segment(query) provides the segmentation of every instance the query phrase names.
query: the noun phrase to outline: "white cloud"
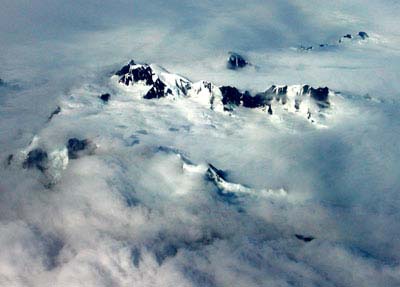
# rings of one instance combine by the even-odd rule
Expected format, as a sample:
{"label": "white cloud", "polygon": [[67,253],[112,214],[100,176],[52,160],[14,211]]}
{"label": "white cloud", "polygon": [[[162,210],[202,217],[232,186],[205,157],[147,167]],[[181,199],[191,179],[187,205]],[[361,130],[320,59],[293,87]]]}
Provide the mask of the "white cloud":
{"label": "white cloud", "polygon": [[[44,1],[6,3],[0,13],[1,63],[0,77],[10,84],[0,88],[0,172],[0,286],[222,286],[396,286],[400,283],[399,254],[399,152],[397,145],[399,130],[398,74],[399,39],[394,30],[398,5],[393,1],[368,2],[362,1],[255,1],[201,1],[140,2],[134,1],[67,3]],[[288,115],[272,120],[263,114],[239,109],[234,117],[206,110],[193,102],[161,100],[145,101],[115,85],[109,76],[131,58],[139,62],[157,63],[194,81],[209,80],[218,85],[233,85],[256,92],[264,90],[272,84],[308,84],[329,87],[342,93],[342,98],[326,129],[317,129],[304,120]],[[203,176],[209,162],[227,172],[229,181],[248,187],[252,191],[284,189],[284,196],[242,195],[232,202],[217,194],[216,187]],[[50,189],[42,186],[44,179],[40,172],[22,169],[23,151],[36,134],[39,146],[47,150],[55,165],[57,183]],[[330,51],[297,52],[290,48],[302,44],[317,45],[360,30],[368,31],[370,39]],[[67,140],[73,137],[92,140],[97,146],[95,154],[68,161],[62,156]],[[256,67],[238,72],[225,69],[226,51],[242,51]],[[317,238],[307,244],[295,238],[294,234],[310,235]],[[96,97],[105,92],[111,93],[111,100],[105,105]],[[62,111],[49,122],[47,118],[58,104]],[[10,166],[4,161],[11,152],[15,156]],[[183,156],[194,164],[185,170]]]}

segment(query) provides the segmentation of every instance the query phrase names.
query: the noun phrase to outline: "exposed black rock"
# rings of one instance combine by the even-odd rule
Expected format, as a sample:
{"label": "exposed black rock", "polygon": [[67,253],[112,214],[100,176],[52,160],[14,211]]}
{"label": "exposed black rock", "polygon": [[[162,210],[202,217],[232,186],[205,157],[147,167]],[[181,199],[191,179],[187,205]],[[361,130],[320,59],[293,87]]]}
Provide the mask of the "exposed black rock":
{"label": "exposed black rock", "polygon": [[325,105],[329,105],[328,97],[329,95],[329,87],[319,88],[316,89],[311,87],[309,90],[311,98],[312,98],[317,101],[324,104]]}
{"label": "exposed black rock", "polygon": [[[326,87],[322,88],[313,88],[308,85],[301,86],[300,91],[297,86],[292,87],[284,86],[272,86],[264,92],[253,94],[247,91],[241,91],[233,86],[223,86],[219,87],[221,94],[214,92],[212,83],[207,82],[203,82],[203,85],[193,87],[191,82],[182,78],[176,79],[174,84],[168,81],[168,85],[155,75],[149,65],[136,65],[132,62],[120,70],[116,74],[121,76],[120,81],[128,85],[132,82],[139,81],[143,81],[150,86],[148,92],[142,97],[145,99],[157,99],[172,95],[193,95],[187,92],[195,87],[197,88],[193,91],[198,93],[202,90],[206,89],[211,95],[210,100],[212,110],[215,101],[222,101],[224,111],[232,111],[237,107],[242,106],[246,108],[260,108],[272,115],[275,111],[275,105],[279,104],[286,105],[291,104],[290,108],[284,107],[285,111],[293,107],[297,110],[301,110],[301,105],[305,97],[312,99],[319,108],[327,108],[330,106],[329,97],[330,90]],[[105,101],[109,99],[109,95],[104,93]],[[172,127],[169,131],[177,131],[178,128]],[[308,108],[312,110],[316,107],[314,105]],[[342,37],[354,37],[349,34]],[[311,118],[311,111],[308,117]],[[235,57],[235,52],[231,54]]]}
{"label": "exposed black rock", "polygon": [[[276,85],[272,85],[269,89],[262,93],[257,94],[256,97],[263,101],[261,101],[259,106],[257,107],[263,107],[268,105],[271,108],[270,102],[274,99],[279,102],[281,100],[282,104],[286,104],[287,100],[287,86],[279,87],[274,86]],[[272,114],[272,109],[271,112]]]}
{"label": "exposed black rock", "polygon": [[227,63],[227,67],[230,69],[236,69],[245,67],[248,63],[244,58],[244,57],[236,53],[230,51],[229,56]]}
{"label": "exposed black rock", "polygon": [[[337,45],[342,43],[344,39],[354,39],[352,38],[356,37],[351,34],[346,34],[340,38],[336,43],[319,44],[318,47],[321,48],[333,48],[337,47],[339,46]],[[299,45],[301,46],[297,49],[304,51],[308,51],[313,50],[313,46],[308,46]],[[360,31],[357,35],[362,39],[364,40],[367,38],[369,38],[369,35],[365,32]]]}
{"label": "exposed black rock", "polygon": [[296,110],[299,110],[300,108],[301,100],[297,99],[295,99],[295,106],[294,106]]}
{"label": "exposed black rock", "polygon": [[39,148],[32,150],[28,153],[27,157],[23,163],[23,168],[29,168],[27,169],[36,168],[42,172],[43,172],[47,169],[48,165],[48,156],[47,152]]}
{"label": "exposed black rock", "polygon": [[358,36],[362,38],[363,39],[369,38],[369,36],[366,32],[360,31],[358,34]]}
{"label": "exposed black rock", "polygon": [[284,87],[276,87],[274,90],[274,91],[276,94],[275,98],[278,102],[281,101],[283,105],[285,105],[287,101],[287,86],[282,86]]}
{"label": "exposed black rock", "polygon": [[135,83],[140,81],[144,81],[146,85],[152,85],[154,84],[153,77],[153,72],[150,66],[146,65],[138,66],[140,67],[133,68],[134,63],[133,61],[128,65],[124,66],[121,70],[116,73],[116,75],[121,76],[119,82],[124,84],[128,86],[132,83]]}
{"label": "exposed black rock", "polygon": [[298,234],[295,234],[295,236],[296,238],[305,242],[310,242],[314,240],[315,238],[311,236],[306,236]]}
{"label": "exposed black rock", "polygon": [[[287,94],[288,90],[288,86],[284,86],[278,87],[273,85],[264,92],[256,94],[254,97],[247,91],[243,93],[236,88],[235,87],[227,86],[220,87],[222,95],[222,101],[225,110],[232,111],[234,107],[242,105],[247,108],[260,108],[268,106],[268,113],[272,115],[272,101],[274,100],[282,103],[282,105],[287,104],[288,99]],[[311,98],[315,100],[320,107],[324,108],[329,106],[329,88],[313,88],[308,85],[304,85],[300,91],[299,96],[309,94]],[[295,108],[299,110],[301,102],[301,98],[295,98]]]}
{"label": "exposed black rock", "polygon": [[[191,89],[191,84],[184,80],[180,79],[175,81],[175,85],[177,88],[178,95],[180,95],[182,93],[183,95],[187,95],[189,90]],[[172,91],[171,92],[172,94]],[[210,92],[211,94],[211,91]]]}
{"label": "exposed black rock", "polygon": [[251,96],[247,91],[243,96],[243,106],[247,108],[253,108],[264,107],[269,103],[268,99],[264,93],[260,93],[255,95],[256,96]]}
{"label": "exposed black rock", "polygon": [[301,95],[307,94],[309,92],[310,88],[310,86],[308,85],[304,85],[302,88]]}
{"label": "exposed black rock", "polygon": [[313,46],[310,46],[306,47],[302,45],[299,47],[299,50],[308,51],[313,50]]}
{"label": "exposed black rock", "polygon": [[226,181],[226,179],[227,173],[222,170],[218,169],[214,166],[212,164],[208,164],[209,167],[208,167],[206,175],[207,175],[207,178],[213,181],[215,180],[220,181],[221,179],[225,181]]}
{"label": "exposed black rock", "polygon": [[234,105],[238,106],[240,105],[243,98],[243,95],[237,88],[229,86],[223,86],[219,88],[222,94],[222,102],[226,109],[227,110],[231,110],[231,107],[228,106]]}
{"label": "exposed black rock", "polygon": [[103,102],[107,103],[105,102],[108,102],[111,96],[109,93],[105,93],[107,94],[103,94],[99,97]]}
{"label": "exposed black rock", "polygon": [[53,117],[61,112],[61,109],[58,105],[56,108],[51,114],[48,118],[48,121],[50,121]]}
{"label": "exposed black rock", "polygon": [[69,159],[76,159],[80,157],[81,155],[85,154],[89,154],[93,153],[94,149],[96,148],[94,144],[90,141],[86,139],[82,140],[80,140],[76,138],[70,138],[67,143],[67,145],[68,155]]}
{"label": "exposed black rock", "polygon": [[169,94],[172,94],[172,91],[169,89],[166,90],[166,85],[159,79],[157,79],[153,85],[153,86],[147,93],[143,98],[148,99],[160,98],[164,97]]}
{"label": "exposed black rock", "polygon": [[277,86],[273,85],[265,91],[264,94],[268,97],[269,101],[272,101],[275,95],[275,91],[276,87]]}
{"label": "exposed black rock", "polygon": [[125,75],[125,74],[129,73],[130,69],[131,64],[132,65],[135,65],[135,63],[132,59],[129,64],[124,66],[123,67],[122,69],[116,72],[116,75],[121,76]]}
{"label": "exposed black rock", "polygon": [[150,85],[154,83],[152,77],[153,73],[152,69],[148,66],[144,66],[132,70],[132,73],[134,82],[143,81],[145,81],[146,85]]}
{"label": "exposed black rock", "polygon": [[227,190],[225,184],[229,183],[226,178],[227,176],[226,172],[223,171],[216,168],[216,167],[211,164],[209,164],[209,166],[205,175],[205,179],[211,182],[215,186],[216,190],[216,194],[220,197],[217,198],[228,204],[233,204],[233,205],[237,204],[238,197],[236,193],[231,191],[232,190]]}
{"label": "exposed black rock", "polygon": [[269,105],[268,108],[268,114],[272,115],[273,113],[271,105]]}

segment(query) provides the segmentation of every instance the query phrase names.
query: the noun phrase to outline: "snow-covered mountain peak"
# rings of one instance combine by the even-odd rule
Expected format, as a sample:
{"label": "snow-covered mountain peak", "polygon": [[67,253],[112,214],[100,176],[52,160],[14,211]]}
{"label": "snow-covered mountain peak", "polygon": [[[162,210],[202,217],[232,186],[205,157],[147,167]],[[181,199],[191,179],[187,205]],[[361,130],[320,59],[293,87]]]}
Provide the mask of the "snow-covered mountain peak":
{"label": "snow-covered mountain peak", "polygon": [[153,64],[150,65],[146,64],[136,64],[132,59],[128,64],[122,67],[121,70],[117,71],[115,75],[119,77],[118,82],[126,86],[133,86],[139,84],[144,85],[149,87],[148,91],[143,97],[147,99],[159,98],[169,96],[177,96],[186,95],[186,88],[191,84],[189,80],[178,75],[170,73],[160,66]]}
{"label": "snow-covered mountain peak", "polygon": [[207,81],[192,82],[186,78],[170,72],[159,66],[154,64],[137,64],[132,60],[125,66],[115,74],[118,78],[118,83],[134,90],[145,87],[143,95],[143,99],[157,99],[165,97],[175,99],[182,98],[190,98],[192,102],[196,102],[201,105],[212,110],[220,112],[232,112],[238,107],[263,110],[272,115],[284,111],[303,116],[311,122],[318,122],[331,107],[331,102],[336,97],[335,93],[327,87],[322,87],[314,88],[308,85],[273,85],[263,92],[252,94],[247,91],[240,91],[238,88],[229,86],[219,86]]}

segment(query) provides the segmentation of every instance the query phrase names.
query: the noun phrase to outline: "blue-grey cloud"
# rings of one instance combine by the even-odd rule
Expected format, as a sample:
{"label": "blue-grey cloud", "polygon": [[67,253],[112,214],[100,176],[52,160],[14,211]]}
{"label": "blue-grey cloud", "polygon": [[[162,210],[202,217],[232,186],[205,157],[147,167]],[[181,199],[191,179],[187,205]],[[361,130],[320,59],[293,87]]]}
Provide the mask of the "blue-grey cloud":
{"label": "blue-grey cloud", "polygon": [[[0,285],[11,286],[264,286],[398,286],[400,281],[399,170],[399,67],[398,2],[394,1],[236,1],[119,1],[4,1],[0,10],[0,78],[5,82],[0,87]],[[311,124],[305,118],[283,111],[270,117],[259,111],[237,108],[232,115],[207,109],[192,99],[146,101],[140,98],[142,91],[118,85],[111,76],[132,58],[137,62],[156,63],[193,81],[208,80],[218,86],[231,85],[255,93],[265,90],[273,84],[327,86],[337,93],[337,100],[321,126]],[[347,42],[335,49],[300,52],[296,47],[336,41],[347,33],[355,34],[365,30],[370,36],[367,40]],[[242,53],[254,65],[239,71],[226,70],[226,54],[232,50]],[[47,152],[42,169],[23,167],[28,153],[36,148]],[[231,189],[227,193],[207,175],[209,163],[220,170]],[[74,157],[68,156],[68,139],[76,139],[91,146]],[[98,99],[104,93],[111,94],[108,103]],[[49,118],[59,106],[61,111]],[[298,238],[314,238],[307,242]]]}

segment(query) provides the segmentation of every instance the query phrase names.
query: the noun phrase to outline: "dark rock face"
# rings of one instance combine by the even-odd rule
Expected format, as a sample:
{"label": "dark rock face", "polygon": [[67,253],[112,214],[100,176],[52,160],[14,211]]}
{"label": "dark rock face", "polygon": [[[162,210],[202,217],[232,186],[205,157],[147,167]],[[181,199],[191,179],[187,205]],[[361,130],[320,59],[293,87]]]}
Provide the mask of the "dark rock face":
{"label": "dark rock face", "polygon": [[310,86],[308,85],[304,85],[302,88],[301,94],[303,95],[308,93],[310,89]]}
{"label": "dark rock face", "polygon": [[58,105],[57,107],[51,114],[48,118],[48,121],[50,121],[53,117],[61,112],[61,109]]}
{"label": "dark rock face", "polygon": [[111,96],[110,94],[106,93],[107,94],[103,94],[99,97],[103,102],[107,103],[105,102],[108,102]]}
{"label": "dark rock face", "polygon": [[[265,91],[266,92],[259,93],[253,96],[247,91],[243,93],[236,88],[235,87],[227,86],[220,87],[222,95],[222,101],[225,110],[232,111],[235,106],[241,106],[248,108],[259,108],[268,107],[268,113],[272,116],[272,101],[280,102],[282,105],[286,105],[288,101],[288,86],[284,86],[278,87],[274,85]],[[301,97],[308,94],[312,99],[316,101],[319,107],[324,108],[329,107],[329,87],[321,88],[313,88],[308,85],[304,85],[301,90],[298,96],[295,100],[295,108],[300,110]]]}
{"label": "dark rock face", "polygon": [[248,92],[243,95],[243,106],[247,108],[252,108],[265,107],[268,103],[269,102],[268,99],[264,93],[260,93],[255,95],[253,98]]}
{"label": "dark rock face", "polygon": [[227,68],[235,70],[235,69],[244,68],[247,64],[248,66],[248,63],[241,55],[231,52],[233,53],[230,53],[227,63]]}
{"label": "dark rock face", "polygon": [[153,72],[151,68],[147,66],[148,67],[143,66],[132,70],[133,80],[134,82],[143,81],[147,84],[145,85],[151,85],[154,83],[152,78]]}
{"label": "dark rock face", "polygon": [[94,148],[95,148],[92,143],[88,140],[87,139],[81,140],[80,140],[76,138],[72,138],[68,140],[67,145],[68,155],[69,159],[77,159],[84,152],[82,151],[86,151],[86,153],[90,153],[93,152]]}
{"label": "dark rock face", "polygon": [[360,31],[358,34],[358,36],[362,38],[363,39],[369,38],[369,36],[366,32]]}
{"label": "dark rock face", "polygon": [[[230,110],[232,109],[231,105],[239,106],[241,103],[243,99],[244,94],[241,93],[237,88],[229,86],[224,86],[219,88],[222,94],[222,102],[224,106],[225,110]],[[246,96],[250,96],[249,94]]]}
{"label": "dark rock face", "polygon": [[298,234],[295,234],[295,236],[296,238],[305,242],[310,242],[314,240],[315,238],[311,236],[306,236]]}
{"label": "dark rock face", "polygon": [[172,91],[169,89],[166,90],[166,85],[159,79],[157,79],[152,87],[143,98],[148,99],[160,98],[164,97],[169,94],[172,94]]}
{"label": "dark rock face", "polygon": [[[320,49],[333,48],[338,47],[338,44],[340,44],[346,39],[353,39],[357,36],[364,40],[370,37],[369,36],[366,32],[364,32],[360,31],[357,35],[347,34],[346,34],[339,38],[340,39],[336,42],[338,43],[328,43],[322,44],[322,43],[315,47],[319,47]],[[314,47],[312,46],[306,46],[300,45],[298,49],[302,51],[309,51],[314,49]]]}
{"label": "dark rock face", "polygon": [[121,76],[125,75],[125,74],[129,73],[130,69],[130,65],[126,65],[122,67],[121,70],[117,71],[116,74],[116,75]]}
{"label": "dark rock face", "polygon": [[121,76],[125,75],[125,74],[129,73],[130,69],[131,64],[132,65],[135,65],[135,63],[132,59],[129,64],[124,66],[123,67],[122,69],[116,72],[116,75]]}
{"label": "dark rock face", "polygon": [[[193,95],[189,91],[199,92],[206,89],[210,94],[210,108],[214,109],[215,100],[222,102],[224,111],[232,111],[237,107],[242,106],[246,108],[260,108],[272,115],[277,104],[286,105],[285,110],[288,110],[294,107],[298,111],[302,111],[301,107],[303,100],[311,98],[312,102],[309,108],[309,113],[308,118],[311,118],[311,110],[317,112],[330,106],[329,97],[330,90],[326,87],[313,88],[308,85],[288,87],[289,86],[277,86],[273,85],[264,92],[253,94],[247,91],[241,91],[233,86],[222,86],[218,88],[221,94],[213,92],[213,85],[208,82],[203,82],[201,86],[194,85],[188,80],[178,77],[173,81],[164,82],[157,74],[154,74],[150,66],[145,64],[141,65],[137,65],[132,61],[129,65],[125,66],[115,74],[121,75],[120,82],[126,85],[140,81],[144,81],[150,88],[143,97],[145,99],[158,99],[169,96]],[[235,53],[231,53],[232,61],[235,60],[235,65],[242,63]],[[104,101],[109,100],[109,94],[103,94]],[[343,37],[354,37],[348,34]],[[303,105],[309,105],[308,101]],[[171,131],[176,131],[172,128]],[[243,59],[246,64],[248,63]]]}
{"label": "dark rock face", "polygon": [[226,172],[223,171],[218,169],[214,166],[211,164],[209,164],[206,175],[209,180],[214,181],[219,181],[223,180],[226,181],[226,176],[227,176]]}
{"label": "dark rock face", "polygon": [[287,102],[287,86],[282,86],[284,87],[278,87],[274,89],[275,95],[276,93],[275,98],[277,102],[281,101],[284,106]]}
{"label": "dark rock face", "polygon": [[215,186],[216,190],[216,194],[219,196],[218,199],[223,201],[224,203],[236,205],[238,197],[234,192],[225,189],[224,184],[228,182],[226,178],[227,176],[226,172],[223,171],[218,169],[214,166],[211,164],[207,165],[209,166],[205,175],[205,179],[210,182]]}
{"label": "dark rock face", "polygon": [[[152,86],[143,98],[148,99],[156,99],[164,97],[170,94],[172,95],[172,90],[168,88],[166,84],[157,77],[152,78],[155,75],[152,69],[149,65],[145,64],[141,65],[137,65],[132,61],[128,65],[124,66],[121,70],[116,73],[116,75],[120,76],[119,83],[122,83],[128,86],[134,83],[142,81],[148,86]],[[181,91],[184,95],[190,87],[184,81],[177,82],[175,83],[179,91]],[[109,94],[105,94],[100,98],[106,102],[109,100],[110,96]]]}
{"label": "dark rock face", "polygon": [[265,92],[256,94],[254,97],[246,97],[246,95],[243,96],[243,106],[249,108],[256,108],[269,106],[268,113],[272,115],[272,111],[271,104],[272,100],[281,101],[283,105],[287,103],[287,86],[279,87],[277,87],[274,85],[267,90]]}
{"label": "dark rock face", "polygon": [[47,169],[48,165],[48,156],[47,152],[39,148],[32,150],[28,153],[27,157],[23,163],[23,168],[27,169],[36,168],[42,172],[43,172]]}
{"label": "dark rock face", "polygon": [[153,72],[150,66],[144,65],[134,68],[132,66],[136,64],[132,60],[129,64],[125,66],[119,71],[115,74],[121,77],[119,81],[119,82],[124,84],[128,86],[132,83],[135,83],[140,81],[144,81],[146,85],[152,85],[154,84],[153,77]]}
{"label": "dark rock face", "polygon": [[316,88],[310,88],[309,90],[311,98],[312,98],[320,103],[320,104],[329,105],[328,97],[329,95],[329,88],[327,87],[323,87],[325,88],[320,88],[314,89]]}
{"label": "dark rock face", "polygon": [[313,46],[310,46],[306,47],[301,45],[299,48],[299,50],[308,51],[309,51],[313,50]]}

